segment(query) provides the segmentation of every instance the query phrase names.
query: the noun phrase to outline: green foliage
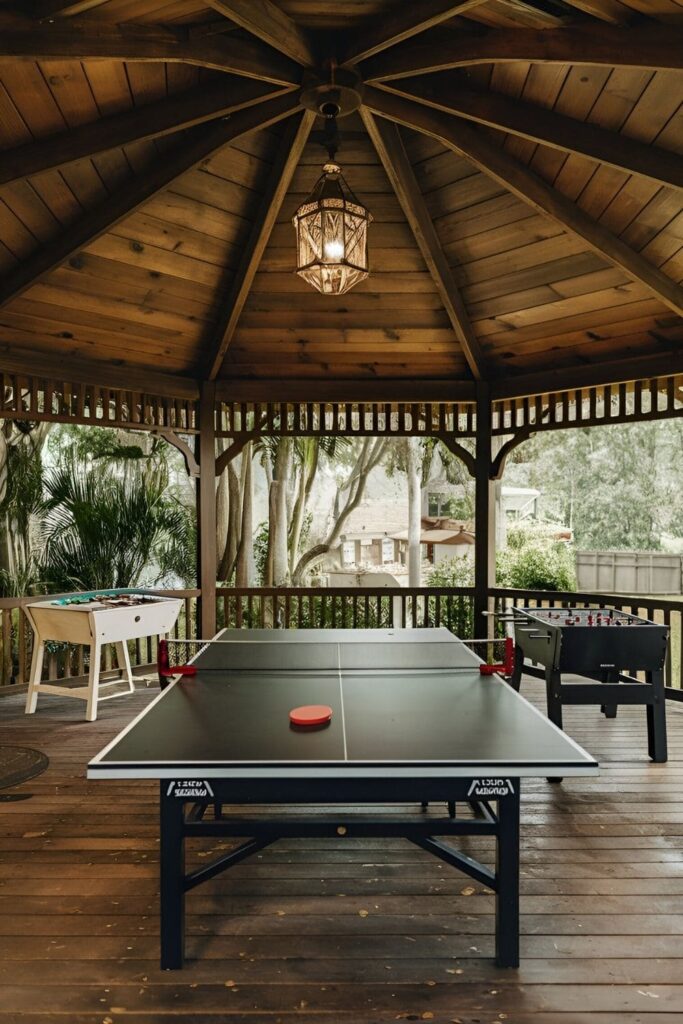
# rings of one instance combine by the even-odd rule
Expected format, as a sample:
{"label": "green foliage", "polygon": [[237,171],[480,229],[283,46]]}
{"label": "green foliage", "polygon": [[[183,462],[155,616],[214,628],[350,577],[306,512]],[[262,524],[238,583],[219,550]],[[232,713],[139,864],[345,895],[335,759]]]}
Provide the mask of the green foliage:
{"label": "green foliage", "polygon": [[435,588],[453,588],[454,593],[445,597],[428,597],[429,620],[428,625],[443,625],[462,638],[472,637],[474,633],[473,601],[471,596],[457,593],[460,589],[474,587],[474,560],[466,556],[456,555],[431,567],[427,574],[426,585]]}
{"label": "green foliage", "polygon": [[50,587],[60,590],[82,590],[132,586],[142,583],[143,574],[155,557],[179,528],[178,505],[166,497],[166,488],[157,482],[151,482],[138,473],[122,480],[113,475],[110,467],[102,463],[85,464],[72,452],[68,452],[59,466],[46,476],[43,532],[42,577]]}
{"label": "green foliage", "polygon": [[29,595],[39,592],[40,569],[32,559],[19,570],[12,573],[4,568],[0,569],[0,597],[17,597]]}
{"label": "green foliage", "polygon": [[543,508],[547,517],[572,528],[578,550],[660,550],[665,539],[683,539],[683,460],[679,457],[683,447],[683,423],[679,419],[539,433],[517,449],[518,460],[508,464],[505,481],[538,488],[543,492]]}
{"label": "green foliage", "polygon": [[519,525],[508,530],[508,547],[498,552],[496,560],[496,581],[499,586],[531,590],[572,591],[576,589],[573,548],[565,542],[554,541],[540,530]]}
{"label": "green foliage", "polygon": [[4,496],[0,506],[0,515],[5,515],[13,524],[15,529],[26,532],[31,518],[39,509],[42,499],[42,488],[43,474],[42,461],[39,449],[29,443],[18,443],[7,446],[7,461],[5,469],[6,479]]}
{"label": "green foliage", "polygon": [[258,581],[258,585],[263,585],[266,578],[266,565],[268,552],[269,532],[268,522],[264,521],[259,524],[254,536],[254,560],[256,575]]}
{"label": "green foliage", "polygon": [[160,582],[170,585],[178,580],[186,587],[196,586],[197,572],[197,546],[198,542],[196,508],[181,503],[175,496],[168,500],[164,523],[164,540],[157,544],[156,552],[159,568]]}
{"label": "green foliage", "polygon": [[474,560],[466,556],[457,555],[432,566],[427,572],[427,585],[435,587],[472,587],[474,583]]}

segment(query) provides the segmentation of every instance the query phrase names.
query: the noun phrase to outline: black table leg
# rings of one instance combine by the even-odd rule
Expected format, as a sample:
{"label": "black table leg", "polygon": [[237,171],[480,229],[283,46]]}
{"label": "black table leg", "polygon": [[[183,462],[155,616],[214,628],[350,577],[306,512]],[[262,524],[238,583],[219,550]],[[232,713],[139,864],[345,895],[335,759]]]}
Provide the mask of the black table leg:
{"label": "black table leg", "polygon": [[521,680],[523,672],[524,662],[524,653],[520,645],[516,644],[514,653],[513,672],[509,679],[509,683],[518,693],[521,685]]}
{"label": "black table leg", "polygon": [[654,703],[647,706],[648,753],[652,760],[659,763],[667,761],[667,742],[665,688],[664,674],[661,670],[646,673],[646,680],[653,688]]}
{"label": "black table leg", "polygon": [[496,907],[496,962],[499,967],[515,968],[519,966],[519,874],[520,810],[519,779],[514,779],[516,791],[498,800],[498,827],[496,869],[497,890]]}
{"label": "black table leg", "polygon": [[[602,681],[605,683],[619,683],[619,674],[618,670],[605,670],[602,675]],[[606,718],[617,718],[617,704],[606,704],[601,706],[601,710]]]}
{"label": "black table leg", "polygon": [[548,718],[559,728],[563,728],[562,704],[561,693],[561,675],[560,671],[548,666],[545,671],[546,687],[547,709]]}
{"label": "black table leg", "polygon": [[160,792],[160,935],[161,952],[160,965],[163,970],[179,969],[183,966],[185,925],[184,918],[185,887],[184,808],[183,801],[167,794],[168,782],[161,779]]}

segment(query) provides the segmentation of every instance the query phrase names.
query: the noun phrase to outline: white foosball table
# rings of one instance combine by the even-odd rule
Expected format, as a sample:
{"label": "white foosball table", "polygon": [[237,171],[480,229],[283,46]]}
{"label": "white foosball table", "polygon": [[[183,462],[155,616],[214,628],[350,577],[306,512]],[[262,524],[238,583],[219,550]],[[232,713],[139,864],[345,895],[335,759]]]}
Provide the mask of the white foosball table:
{"label": "white foosball table", "polygon": [[[86,701],[86,721],[96,721],[98,701],[134,692],[134,685],[127,645],[128,641],[153,635],[164,636],[171,631],[177,620],[182,604],[182,599],[158,595],[146,590],[119,589],[97,591],[42,599],[24,607],[34,632],[34,644],[26,707],[27,715],[35,712],[39,694],[50,694],[78,698]],[[41,680],[45,648],[47,641],[65,642],[90,647],[88,684],[74,687]],[[100,689],[121,683],[119,679],[100,683],[100,667],[102,647],[107,644],[115,645],[119,668],[128,684],[128,689],[100,696]]]}

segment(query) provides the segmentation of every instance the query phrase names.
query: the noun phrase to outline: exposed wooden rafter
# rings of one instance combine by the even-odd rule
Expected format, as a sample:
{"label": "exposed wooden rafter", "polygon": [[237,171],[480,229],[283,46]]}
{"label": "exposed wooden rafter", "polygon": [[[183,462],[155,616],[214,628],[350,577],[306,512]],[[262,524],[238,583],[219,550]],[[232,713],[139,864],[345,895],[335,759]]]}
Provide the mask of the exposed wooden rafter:
{"label": "exposed wooden rafter", "polygon": [[297,63],[257,41],[237,38],[229,35],[194,40],[186,30],[144,25],[115,25],[73,18],[63,22],[37,24],[15,19],[8,22],[0,17],[0,61],[78,60],[120,60],[128,62],[151,62],[184,63],[215,69],[282,85],[298,85],[302,71]]}
{"label": "exposed wooden rafter", "polygon": [[455,152],[471,161],[476,167],[540,212],[551,217],[563,227],[584,240],[587,246],[624,271],[629,277],[642,283],[663,302],[677,313],[683,316],[683,288],[667,276],[533,172],[492,143],[460,118],[454,118],[381,89],[369,87],[365,90],[364,101],[371,111],[431,136]]}
{"label": "exposed wooden rafter", "polygon": [[209,379],[215,379],[220,370],[269,238],[316,117],[311,111],[305,111],[297,124],[290,125],[282,140],[255,220],[238,269],[233,282],[219,313],[215,350],[211,355],[207,366]]}
{"label": "exposed wooden rafter", "polygon": [[683,188],[683,158],[675,153],[644,144],[621,134],[554,112],[543,107],[495,93],[460,87],[460,83],[435,81],[430,78],[412,80],[406,84],[398,83],[381,87],[412,100],[416,100],[443,112],[523,137],[566,152],[574,153],[630,173],[647,177],[659,183],[677,188]]}
{"label": "exposed wooden rafter", "polygon": [[251,34],[302,65],[309,66],[315,62],[314,50],[307,33],[303,30],[283,11],[269,0],[207,0],[209,6],[224,15]]}
{"label": "exposed wooden rafter", "polygon": [[483,367],[483,355],[463,301],[433,224],[397,127],[380,118],[376,120],[370,112],[362,108],[361,112],[364,123],[402,208],[447,312],[454,331],[474,378],[481,379]]}
{"label": "exposed wooden rafter", "polygon": [[20,295],[71,256],[105,233],[155,195],[167,188],[177,178],[202,162],[236,138],[256,129],[264,128],[292,115],[299,107],[298,101],[293,95],[284,95],[255,107],[245,109],[214,125],[192,129],[190,137],[183,140],[176,149],[146,173],[126,183],[101,204],[89,212],[79,221],[67,227],[57,239],[44,245],[0,282],[0,306]]}
{"label": "exposed wooden rafter", "polygon": [[4,152],[0,164],[0,185],[70,163],[116,147],[169,134],[223,117],[280,95],[292,89],[274,90],[271,86],[248,79],[192,90],[114,115]]}
{"label": "exposed wooden rafter", "polygon": [[363,63],[361,70],[366,82],[405,77],[482,63],[500,63],[520,61],[582,65],[605,65],[613,67],[634,67],[654,70],[683,68],[683,31],[674,24],[640,26],[637,31],[605,25],[594,24],[589,27],[537,31],[524,29],[495,30],[479,36],[443,32],[443,39],[416,42],[374,57]]}
{"label": "exposed wooden rafter", "polygon": [[420,0],[415,4],[403,3],[397,5],[377,20],[374,24],[359,32],[357,37],[348,47],[342,58],[343,63],[352,64],[362,61],[445,21],[482,5],[487,0],[461,0],[457,2],[450,0]]}

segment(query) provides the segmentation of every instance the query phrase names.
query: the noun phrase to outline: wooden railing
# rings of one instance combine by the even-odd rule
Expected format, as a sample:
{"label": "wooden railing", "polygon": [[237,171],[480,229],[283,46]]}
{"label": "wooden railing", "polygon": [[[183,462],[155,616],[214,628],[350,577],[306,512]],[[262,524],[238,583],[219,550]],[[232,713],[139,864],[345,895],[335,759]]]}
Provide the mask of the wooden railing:
{"label": "wooden railing", "polygon": [[[239,628],[393,628],[443,626],[465,639],[473,635],[474,588],[235,588],[217,587],[217,626]],[[683,700],[683,601],[586,593],[535,591],[493,588],[490,592],[493,610],[502,612],[513,606],[557,607],[570,604],[582,607],[615,607],[668,625],[672,633],[666,668],[667,693],[674,699]],[[0,685],[21,684],[28,680],[32,647],[32,631],[21,609],[37,597],[0,598],[1,643],[0,652]],[[45,679],[68,679],[82,676],[86,668],[82,648],[64,644],[49,645],[44,671]],[[182,638],[196,638],[198,590],[157,591],[184,598],[184,606],[173,634]],[[133,667],[144,668],[156,661],[156,639],[151,638],[130,642],[129,648]],[[107,647],[103,654],[103,669],[112,669],[112,650]]]}
{"label": "wooden railing", "polygon": [[493,599],[495,611],[502,612],[514,606],[543,607],[593,607],[597,608],[612,607],[667,625],[670,630],[669,649],[665,669],[665,676],[668,696],[677,700],[683,699],[683,600],[671,600],[648,597],[636,597],[578,592],[553,592],[495,588],[490,592]]}
{"label": "wooden railing", "polygon": [[470,588],[333,588],[217,588],[217,621],[219,627],[254,628],[387,628],[443,626],[462,636],[472,635],[474,589]]}
{"label": "wooden railing", "polygon": [[[33,633],[27,618],[22,609],[32,602],[44,599],[44,595],[30,597],[0,598],[1,643],[0,656],[0,686],[28,683],[33,645]],[[80,678],[87,673],[86,652],[81,645],[48,642],[42,677],[46,680],[67,680]],[[158,590],[157,593],[183,598],[184,604],[174,630],[174,636],[181,638],[196,638],[196,603],[200,592],[196,590]],[[131,664],[134,669],[150,665],[156,662],[156,638],[150,637],[128,642]],[[102,668],[106,673],[114,667],[112,645],[105,645],[102,654]]]}

